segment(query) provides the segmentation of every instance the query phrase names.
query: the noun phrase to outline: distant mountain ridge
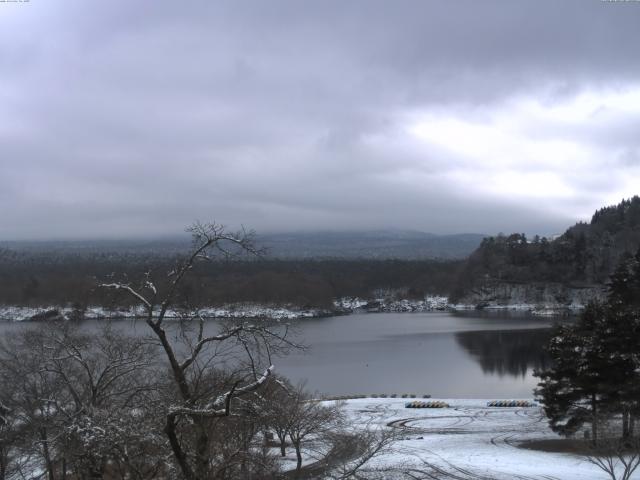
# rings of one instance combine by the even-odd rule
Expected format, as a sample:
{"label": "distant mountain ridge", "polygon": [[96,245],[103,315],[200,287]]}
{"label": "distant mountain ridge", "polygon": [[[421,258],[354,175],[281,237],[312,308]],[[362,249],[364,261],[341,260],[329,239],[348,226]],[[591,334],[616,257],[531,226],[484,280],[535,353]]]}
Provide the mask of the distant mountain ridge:
{"label": "distant mountain ridge", "polygon": [[267,248],[270,255],[279,258],[352,258],[385,259],[395,258],[402,259],[423,259],[427,258],[458,259],[465,258],[475,250],[486,236],[481,234],[466,234],[438,235],[416,231],[387,230],[351,232],[320,232],[286,233],[259,235],[258,242]]}
{"label": "distant mountain ridge", "polygon": [[[265,248],[268,257],[286,259],[310,259],[314,258],[349,259],[458,259],[465,258],[479,246],[485,235],[479,234],[464,234],[442,235],[406,230],[377,230],[357,232],[305,232],[258,234],[255,241],[259,246]],[[169,238],[154,240],[109,240],[0,242],[0,246],[17,252],[27,252],[31,254],[45,253],[63,256],[69,255],[87,257],[118,255],[168,256],[184,253],[190,246],[189,238]]]}

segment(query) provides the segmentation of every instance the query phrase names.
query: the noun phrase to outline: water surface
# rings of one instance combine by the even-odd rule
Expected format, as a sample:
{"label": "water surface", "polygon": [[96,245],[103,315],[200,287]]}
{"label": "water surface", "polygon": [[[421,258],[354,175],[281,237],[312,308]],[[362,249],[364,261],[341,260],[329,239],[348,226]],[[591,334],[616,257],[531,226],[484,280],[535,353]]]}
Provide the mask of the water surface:
{"label": "water surface", "polygon": [[294,380],[307,379],[308,387],[329,394],[415,393],[420,395],[429,394],[435,397],[477,398],[530,397],[537,381],[532,375],[534,369],[541,369],[549,364],[543,350],[553,319],[503,312],[469,313],[430,312],[426,313],[394,313],[364,314],[308,320],[299,323],[301,334],[310,346],[308,353],[296,352],[278,361],[277,370]]}
{"label": "water surface", "polygon": [[[532,376],[533,370],[548,367],[548,360],[542,349],[554,319],[536,317],[521,313],[499,312],[429,312],[425,313],[389,313],[361,314],[295,321],[296,341],[305,343],[309,348],[304,352],[295,351],[288,356],[276,359],[276,371],[295,381],[306,380],[309,389],[329,395],[391,393],[429,394],[435,397],[472,398],[529,398],[538,380]],[[148,329],[143,321],[120,320],[112,323],[134,335],[147,335]],[[0,334],[25,327],[15,323],[1,323]],[[81,328],[98,331],[100,321],[85,321]],[[206,330],[215,330],[218,324],[212,319]]]}

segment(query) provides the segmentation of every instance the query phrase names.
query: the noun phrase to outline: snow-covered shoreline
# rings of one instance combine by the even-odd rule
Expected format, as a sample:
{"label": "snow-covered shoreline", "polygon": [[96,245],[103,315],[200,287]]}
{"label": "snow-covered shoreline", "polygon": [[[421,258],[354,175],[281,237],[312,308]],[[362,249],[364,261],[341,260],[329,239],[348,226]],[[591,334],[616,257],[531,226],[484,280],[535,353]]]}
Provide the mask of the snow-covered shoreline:
{"label": "snow-covered shoreline", "polygon": [[423,300],[411,300],[407,299],[395,300],[387,298],[363,299],[357,297],[340,299],[335,302],[336,307],[349,312],[366,312],[370,313],[387,312],[421,312],[438,310],[443,311],[467,311],[474,310],[530,312],[534,315],[543,316],[553,316],[577,314],[585,308],[584,304],[576,302],[570,304],[554,303],[510,303],[488,302],[479,304],[463,303],[450,303],[448,297],[442,296],[428,296]]}
{"label": "snow-covered shoreline", "polygon": [[[109,309],[97,306],[91,306],[81,311],[69,306],[62,306],[50,305],[39,307],[7,306],[0,306],[0,320],[11,321],[25,321],[85,319],[93,320],[125,318],[142,318],[146,316],[144,309],[140,307]],[[235,318],[258,319],[289,320],[305,318],[315,318],[340,314],[332,310],[314,309],[298,309],[283,307],[273,307],[257,305],[235,305],[219,307],[206,307],[198,309],[198,313],[204,317],[211,318]],[[183,311],[169,309],[166,314],[166,318],[179,319],[185,316]]]}
{"label": "snow-covered shoreline", "polygon": [[[438,311],[454,311],[485,310],[530,312],[534,315],[545,316],[553,316],[578,313],[584,306],[579,304],[565,305],[547,305],[520,303],[516,304],[487,304],[482,306],[467,304],[451,304],[446,296],[428,296],[423,299],[403,299],[383,298],[365,299],[357,297],[346,297],[335,300],[332,308],[301,308],[289,305],[275,306],[252,304],[235,304],[216,307],[204,307],[197,310],[202,316],[212,318],[291,320],[310,318],[318,318],[356,313],[408,313]],[[137,307],[109,309],[101,306],[90,306],[83,310],[79,310],[71,306],[46,305],[40,306],[9,306],[0,306],[0,321],[31,321],[65,319],[90,319],[141,318],[147,315],[142,307]],[[166,314],[167,318],[181,319],[185,314],[178,310],[170,310]]]}

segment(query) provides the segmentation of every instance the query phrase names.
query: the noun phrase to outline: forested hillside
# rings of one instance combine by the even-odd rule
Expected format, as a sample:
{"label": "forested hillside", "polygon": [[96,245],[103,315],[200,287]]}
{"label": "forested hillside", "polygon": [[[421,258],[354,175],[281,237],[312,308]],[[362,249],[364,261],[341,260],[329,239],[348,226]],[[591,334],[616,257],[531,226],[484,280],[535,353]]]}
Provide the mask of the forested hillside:
{"label": "forested hillside", "polygon": [[[485,238],[467,260],[371,259],[325,259],[247,258],[241,261],[219,261],[198,265],[191,279],[182,286],[181,298],[192,305],[215,306],[231,303],[293,304],[303,307],[328,307],[336,298],[348,296],[371,298],[379,295],[381,290],[394,291],[403,298],[418,299],[427,294],[449,295],[453,301],[478,305],[483,303],[584,304],[605,282],[624,253],[635,253],[640,245],[640,197],[636,196],[619,204],[597,210],[589,223],[578,223],[554,240],[538,237],[530,238],[518,233]],[[0,250],[0,305],[42,306],[47,305],[95,305],[112,306],[116,301],[111,294],[97,287],[99,282],[111,278],[127,279],[133,283],[143,281],[149,271],[160,284],[181,253],[189,247],[185,241],[175,242],[153,242],[133,245],[113,243],[57,243],[34,245],[5,244]],[[415,238],[409,236],[411,240],[398,241],[398,245],[413,245]],[[337,236],[336,245],[349,238]],[[284,246],[292,242],[281,239]],[[329,241],[329,249],[336,246]]]}
{"label": "forested hillside", "polygon": [[[216,306],[231,303],[253,302],[267,304],[288,304],[311,307],[325,307],[331,305],[335,298],[347,296],[372,297],[379,290],[401,290],[403,298],[422,298],[426,293],[447,294],[453,286],[462,261],[416,260],[291,260],[247,259],[243,261],[218,261],[198,264],[190,278],[181,287],[180,298],[191,305]],[[35,252],[19,252],[0,248],[0,305],[42,306],[47,305],[97,305],[110,306],[124,301],[122,297],[97,287],[98,283],[112,278],[135,283],[143,282],[148,271],[158,285],[162,285],[175,262],[175,256],[132,253],[79,255],[70,253]]]}
{"label": "forested hillside", "polygon": [[454,299],[464,298],[470,292],[493,285],[509,283],[513,284],[558,283],[569,287],[580,288],[604,284],[623,255],[635,253],[640,245],[640,197],[635,196],[616,205],[603,208],[595,212],[589,223],[581,222],[571,227],[557,239],[551,240],[537,236],[529,239],[523,234],[501,235],[485,238],[478,249],[473,252],[463,267],[453,294]]}

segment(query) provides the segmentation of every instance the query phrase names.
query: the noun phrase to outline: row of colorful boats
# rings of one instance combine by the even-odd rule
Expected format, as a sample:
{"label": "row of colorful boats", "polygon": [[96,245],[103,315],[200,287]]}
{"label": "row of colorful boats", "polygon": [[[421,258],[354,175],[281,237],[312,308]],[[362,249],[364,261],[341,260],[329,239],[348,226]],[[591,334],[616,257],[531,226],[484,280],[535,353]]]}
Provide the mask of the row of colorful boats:
{"label": "row of colorful boats", "polygon": [[497,400],[495,401],[491,401],[487,403],[487,407],[534,407],[538,405],[534,402],[522,400]]}
{"label": "row of colorful boats", "polygon": [[413,401],[405,404],[405,408],[449,408],[449,404],[445,402],[441,401]]}
{"label": "row of colorful boats", "polygon": [[[487,403],[487,407],[534,407],[538,405],[534,402],[523,400],[495,400]],[[449,404],[443,401],[417,401],[406,402],[405,408],[450,408]]]}

